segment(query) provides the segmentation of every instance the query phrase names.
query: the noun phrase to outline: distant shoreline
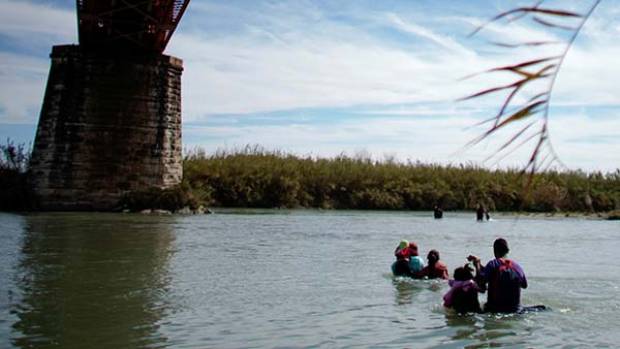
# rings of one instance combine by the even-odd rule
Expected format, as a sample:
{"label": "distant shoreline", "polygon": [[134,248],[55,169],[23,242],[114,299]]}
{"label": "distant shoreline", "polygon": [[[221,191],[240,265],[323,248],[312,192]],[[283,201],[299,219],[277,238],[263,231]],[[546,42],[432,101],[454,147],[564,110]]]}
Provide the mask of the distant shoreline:
{"label": "distant shoreline", "polygon": [[[211,206],[213,207],[194,210],[187,208],[175,211],[156,209],[149,209],[138,211],[133,211],[129,210],[108,212],[98,211],[38,211],[34,210],[10,211],[0,211],[0,213],[25,215],[45,213],[54,214],[78,214],[82,213],[89,214],[121,214],[155,216],[186,216],[208,214],[233,214],[237,213],[248,214],[275,214],[287,212],[306,212],[340,213],[349,211],[358,213],[365,212],[375,214],[400,214],[405,215],[410,214],[419,217],[426,217],[430,220],[435,220],[432,215],[432,211],[424,210],[378,210],[356,209],[335,209],[305,208],[301,207],[295,208],[258,208],[236,207],[223,207]],[[491,222],[495,219],[523,218],[538,219],[564,219],[568,218],[573,219],[596,220],[620,220],[620,211],[588,213],[580,212],[534,212],[504,211],[502,212],[491,212]],[[461,217],[468,215],[475,221],[475,211],[469,211],[460,210],[456,211],[447,211],[442,219],[436,221],[449,220],[454,217],[450,214],[455,214]]]}
{"label": "distant shoreline", "polygon": [[492,170],[472,165],[441,165],[416,162],[402,163],[341,156],[331,159],[301,157],[280,152],[267,151],[259,147],[248,147],[231,153],[221,152],[211,155],[198,151],[186,156],[184,163],[184,184],[192,194],[204,201],[208,207],[260,207],[383,210],[428,211],[437,206],[446,211],[470,211],[481,205],[490,212],[521,212],[525,214],[583,216],[591,216],[620,209],[620,170],[608,174],[573,171],[536,173],[532,178],[522,174],[520,169]]}
{"label": "distant shoreline", "polygon": [[[210,206],[208,214],[215,214],[254,213],[275,214],[288,211],[297,212],[309,212],[340,213],[349,211],[358,213],[365,212],[371,213],[392,214],[398,213],[404,215],[410,214],[420,217],[427,217],[434,220],[432,211],[424,210],[378,210],[356,209],[332,209],[310,208],[299,207],[295,208],[259,208],[237,207],[224,207]],[[498,218],[509,218],[520,217],[538,219],[565,219],[563,218],[594,220],[616,220],[620,219],[620,211],[587,213],[583,212],[558,212],[554,213],[544,212],[533,212],[505,211],[503,212],[491,212],[491,221]],[[453,217],[451,214],[456,214],[460,216],[469,215],[475,220],[475,211],[458,210],[458,211],[446,211],[443,218],[437,220],[443,219],[448,220]],[[136,214],[151,214],[155,215],[168,214],[176,214],[181,215],[206,213],[208,212],[190,213],[187,212],[183,213],[163,212],[160,210],[153,210],[153,212],[125,212]]]}
{"label": "distant shoreline", "polygon": [[[184,179],[181,184],[168,188],[149,188],[119,193],[120,201],[110,212],[175,212],[188,214],[199,213],[208,207],[285,208],[312,208],[332,210],[369,210],[430,211],[436,206],[447,212],[456,211],[471,211],[481,205],[493,215],[516,212],[523,216],[605,218],[618,218],[620,210],[620,170],[610,173],[587,173],[580,171],[551,171],[535,174],[531,177],[522,174],[521,170],[492,170],[472,165],[443,165],[412,162],[406,164],[389,161],[376,161],[366,158],[341,156],[328,159],[297,156],[275,151],[267,151],[259,147],[249,147],[232,153],[220,152],[211,155],[198,151],[186,155],[183,164]],[[0,211],[36,211],[37,203],[28,182],[27,165],[14,167],[0,168]]]}

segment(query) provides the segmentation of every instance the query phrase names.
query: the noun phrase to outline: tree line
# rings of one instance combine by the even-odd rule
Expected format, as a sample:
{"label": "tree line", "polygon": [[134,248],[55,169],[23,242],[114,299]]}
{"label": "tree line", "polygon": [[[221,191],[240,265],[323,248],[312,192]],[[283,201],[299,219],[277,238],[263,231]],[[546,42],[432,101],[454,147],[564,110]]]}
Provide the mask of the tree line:
{"label": "tree line", "polygon": [[[620,208],[620,170],[610,173],[574,171],[551,171],[535,174],[532,179],[515,169],[491,170],[473,165],[441,165],[416,162],[400,163],[393,160],[375,161],[366,157],[351,157],[344,155],[329,159],[297,156],[277,151],[268,151],[259,147],[248,147],[234,151],[221,151],[208,155],[203,151],[194,151],[186,156],[184,162],[184,186],[202,200],[213,206],[236,207],[299,207],[335,209],[431,210],[436,204],[447,210],[462,210],[473,209],[480,203],[494,211],[519,211],[542,212],[570,211],[579,212],[610,211]],[[524,186],[531,179],[529,186]]]}
{"label": "tree line", "polygon": [[[248,146],[242,149],[207,154],[200,149],[187,153],[183,160],[184,174],[183,182],[177,187],[165,189],[151,188],[143,191],[127,193],[118,206],[119,210],[163,209],[176,211],[184,207],[194,208],[201,206],[224,207],[273,208],[370,209],[385,210],[431,210],[437,204],[445,210],[470,210],[481,204],[491,211],[560,212],[606,212],[620,209],[620,169],[610,173],[574,171],[548,171],[529,177],[517,169],[491,170],[473,165],[444,165],[415,162],[402,163],[389,159],[378,161],[367,157],[342,155],[332,158],[303,157],[278,151],[269,151],[257,146]],[[28,184],[28,153],[24,147],[9,143],[0,147],[0,210],[36,210]]]}

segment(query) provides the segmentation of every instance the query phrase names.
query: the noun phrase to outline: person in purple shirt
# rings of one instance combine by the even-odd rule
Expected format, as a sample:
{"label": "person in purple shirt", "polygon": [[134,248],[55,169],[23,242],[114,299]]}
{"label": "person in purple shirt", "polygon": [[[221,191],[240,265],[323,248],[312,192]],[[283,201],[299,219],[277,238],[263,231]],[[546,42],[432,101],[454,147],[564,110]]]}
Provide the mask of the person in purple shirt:
{"label": "person in purple shirt", "polygon": [[483,268],[479,257],[471,255],[466,259],[473,262],[476,269],[476,282],[483,291],[488,288],[487,302],[484,307],[484,312],[503,313],[511,313],[521,311],[520,297],[521,295],[521,288],[525,289],[528,285],[524,271],[518,263],[506,258],[509,251],[508,243],[504,238],[499,238],[494,241],[493,247],[495,259],[488,262]]}

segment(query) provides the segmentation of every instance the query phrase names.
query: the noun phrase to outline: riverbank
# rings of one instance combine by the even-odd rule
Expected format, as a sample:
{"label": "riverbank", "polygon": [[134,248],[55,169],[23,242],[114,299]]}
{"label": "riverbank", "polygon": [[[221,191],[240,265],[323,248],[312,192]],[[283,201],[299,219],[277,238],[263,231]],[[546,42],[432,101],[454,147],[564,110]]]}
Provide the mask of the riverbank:
{"label": "riverbank", "polygon": [[[392,215],[418,217],[423,217],[433,220],[433,211],[391,210],[350,210],[344,209],[340,210],[313,208],[246,208],[224,207],[214,207],[209,209],[208,214],[228,215],[233,214],[256,215],[276,215],[280,214],[311,215],[319,213],[325,215],[336,215],[349,214],[356,215],[360,214],[377,215]],[[523,219],[543,220],[547,219],[552,220],[574,219],[579,220],[617,220],[617,216],[618,212],[601,212],[597,213],[577,212],[543,212],[503,211],[501,212],[490,212],[490,221],[525,218]],[[460,210],[456,211],[445,211],[443,218],[438,220],[450,220],[456,217],[470,216],[473,222],[476,216],[475,210]],[[151,214],[156,215],[162,213],[155,210],[151,212],[148,211],[144,212],[130,212],[136,214]],[[184,215],[188,213],[181,212],[177,214]],[[170,212],[168,214],[175,214]]]}
{"label": "riverbank", "polygon": [[[140,212],[146,210],[166,210],[172,212],[201,211],[200,207],[300,208],[428,211],[436,205],[447,211],[472,210],[480,203],[492,212],[517,212],[572,216],[576,214],[617,219],[620,215],[620,169],[613,173],[588,173],[580,171],[551,171],[537,174],[529,178],[516,169],[491,170],[471,165],[441,165],[416,162],[400,163],[388,160],[375,161],[368,158],[341,156],[332,159],[304,157],[279,152],[267,151],[258,147],[247,147],[239,151],[210,154],[195,150],[184,158],[184,180],[179,186],[165,189],[152,188],[142,191],[129,193],[118,203],[117,211]],[[0,166],[0,211],[21,211],[36,210],[36,203],[31,198],[27,177],[27,166]]]}
{"label": "riverbank", "polygon": [[512,212],[537,212],[559,214],[575,212],[582,214],[593,214],[620,209],[620,170],[609,174],[576,171],[562,172],[552,171],[533,175],[530,185],[526,186],[529,178],[516,169],[500,170],[490,170],[471,165],[446,166],[416,162],[402,163],[341,156],[331,159],[301,157],[280,152],[273,152],[247,147],[242,150],[208,155],[200,151],[187,155],[184,162],[184,185],[198,198],[213,207],[318,208],[329,209],[430,210],[437,204],[445,210],[470,210],[482,203],[489,211]]}

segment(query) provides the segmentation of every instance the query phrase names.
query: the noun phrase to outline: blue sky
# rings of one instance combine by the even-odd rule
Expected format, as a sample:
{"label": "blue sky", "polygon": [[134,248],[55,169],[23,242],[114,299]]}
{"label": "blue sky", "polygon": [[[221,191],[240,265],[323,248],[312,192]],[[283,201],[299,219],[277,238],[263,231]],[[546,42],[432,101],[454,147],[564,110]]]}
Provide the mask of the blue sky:
{"label": "blue sky", "polygon": [[[466,37],[476,26],[500,12],[532,1],[440,0],[330,1],[290,0],[286,1],[236,0],[221,1],[193,0],[166,53],[184,59],[183,94],[183,140],[186,148],[201,147],[209,151],[255,144],[303,155],[323,156],[369,154],[375,158],[392,157],[402,160],[447,163],[475,163],[491,167],[523,166],[531,149],[524,147],[498,164],[484,160],[518,128],[502,132],[472,149],[461,151],[465,144],[485,130],[472,125],[493,115],[501,101],[496,97],[457,103],[456,99],[492,85],[509,81],[507,76],[486,75],[463,81],[458,78],[499,65],[561,51],[560,45],[534,49],[506,49],[490,45],[488,41],[521,42],[534,39],[563,40],[565,35],[544,29],[529,20],[491,25],[474,38]],[[612,0],[604,0],[571,51],[557,80],[550,116],[551,139],[560,158],[570,168],[611,171],[619,167],[620,141],[620,65],[616,63],[620,54],[620,4]],[[74,0],[0,0],[0,140],[9,137],[19,142],[33,141],[49,66],[49,53],[52,45],[77,42]],[[582,11],[591,1],[570,1],[573,10]],[[547,1],[549,8],[567,2]]]}

